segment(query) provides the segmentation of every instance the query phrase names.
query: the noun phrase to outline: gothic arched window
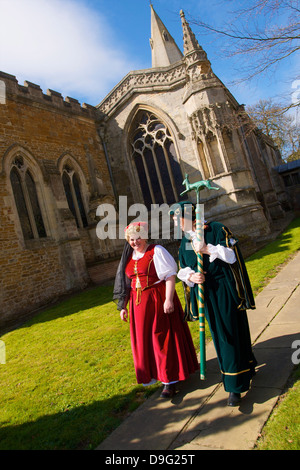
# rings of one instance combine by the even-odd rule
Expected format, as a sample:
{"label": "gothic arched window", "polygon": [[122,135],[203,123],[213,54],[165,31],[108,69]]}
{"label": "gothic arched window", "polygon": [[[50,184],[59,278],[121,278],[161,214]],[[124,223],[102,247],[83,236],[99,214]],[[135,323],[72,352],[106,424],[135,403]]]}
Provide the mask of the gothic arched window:
{"label": "gothic arched window", "polygon": [[17,156],[13,162],[10,174],[10,179],[14,196],[16,206],[23,234],[24,239],[33,239],[42,238],[47,236],[39,203],[36,187],[34,180],[27,165],[22,156]]}
{"label": "gothic arched window", "polygon": [[137,116],[131,135],[130,143],[132,150],[131,155],[135,163],[145,203],[149,208],[151,204],[159,204],[163,203],[172,204],[178,200],[183,189],[182,184],[182,175],[178,158],[176,154],[174,142],[169,130],[163,122],[153,114],[142,110]]}
{"label": "gothic arched window", "polygon": [[82,197],[80,181],[78,176],[69,164],[66,164],[63,169],[62,179],[70,211],[71,211],[76,221],[77,227],[87,227],[88,223]]}

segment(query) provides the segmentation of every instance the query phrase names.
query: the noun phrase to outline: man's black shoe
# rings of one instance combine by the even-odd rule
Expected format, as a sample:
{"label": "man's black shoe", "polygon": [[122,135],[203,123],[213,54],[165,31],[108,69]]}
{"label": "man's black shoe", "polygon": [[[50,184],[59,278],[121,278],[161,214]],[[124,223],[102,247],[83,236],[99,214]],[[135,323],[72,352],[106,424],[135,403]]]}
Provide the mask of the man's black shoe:
{"label": "man's black shoe", "polygon": [[229,394],[228,403],[227,401],[228,406],[232,406],[233,407],[239,405],[241,400],[241,396],[240,393],[238,393],[230,392]]}

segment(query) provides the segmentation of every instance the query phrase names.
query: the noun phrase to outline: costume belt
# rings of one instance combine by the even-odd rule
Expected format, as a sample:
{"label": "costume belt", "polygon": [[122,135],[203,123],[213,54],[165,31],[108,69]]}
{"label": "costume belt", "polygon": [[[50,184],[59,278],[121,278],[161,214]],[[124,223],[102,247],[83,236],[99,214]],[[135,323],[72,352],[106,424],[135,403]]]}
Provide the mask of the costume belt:
{"label": "costume belt", "polygon": [[153,287],[160,284],[163,281],[157,281],[154,283],[150,285],[143,288],[141,286],[139,279],[137,279],[137,282],[134,290],[136,291],[136,299],[135,304],[138,305],[141,303],[141,299],[142,293],[143,291]]}

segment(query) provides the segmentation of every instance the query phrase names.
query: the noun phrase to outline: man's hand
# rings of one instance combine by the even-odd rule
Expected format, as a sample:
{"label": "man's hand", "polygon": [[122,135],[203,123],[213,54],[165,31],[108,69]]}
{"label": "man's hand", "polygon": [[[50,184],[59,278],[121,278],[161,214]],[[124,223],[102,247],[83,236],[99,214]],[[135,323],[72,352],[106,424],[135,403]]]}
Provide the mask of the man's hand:
{"label": "man's hand", "polygon": [[203,240],[203,243],[196,239],[193,240],[193,245],[196,252],[204,254],[206,254],[210,255],[210,253],[206,244]]}
{"label": "man's hand", "polygon": [[194,283],[197,284],[203,284],[205,281],[205,274],[199,273],[194,273],[190,275],[189,280],[189,281]]}

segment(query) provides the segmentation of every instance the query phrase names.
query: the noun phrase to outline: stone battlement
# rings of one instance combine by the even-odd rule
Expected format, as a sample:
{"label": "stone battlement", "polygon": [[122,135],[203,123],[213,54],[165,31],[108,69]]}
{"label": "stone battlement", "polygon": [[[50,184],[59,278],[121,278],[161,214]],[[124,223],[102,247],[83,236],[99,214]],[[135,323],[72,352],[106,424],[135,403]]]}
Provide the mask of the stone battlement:
{"label": "stone battlement", "polygon": [[67,96],[64,100],[63,96],[58,92],[50,89],[44,94],[40,86],[29,81],[25,81],[24,85],[20,85],[16,77],[12,75],[0,71],[0,83],[5,84],[5,93],[7,97],[25,98],[43,104],[53,106],[62,110],[67,111],[85,116],[94,118],[97,113],[97,109],[93,106],[85,103],[80,104],[78,100]]}

